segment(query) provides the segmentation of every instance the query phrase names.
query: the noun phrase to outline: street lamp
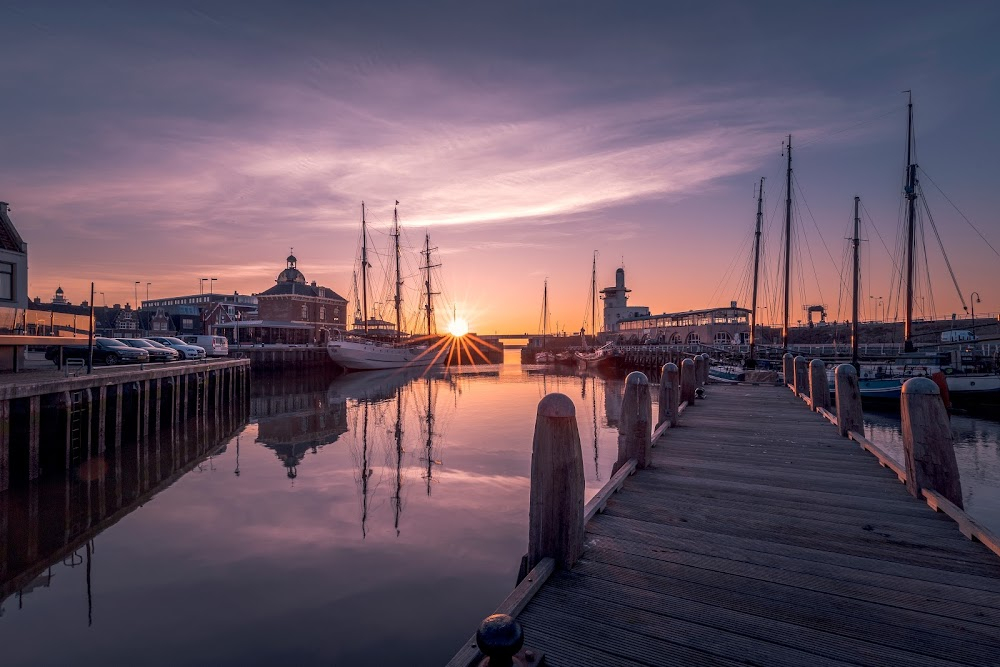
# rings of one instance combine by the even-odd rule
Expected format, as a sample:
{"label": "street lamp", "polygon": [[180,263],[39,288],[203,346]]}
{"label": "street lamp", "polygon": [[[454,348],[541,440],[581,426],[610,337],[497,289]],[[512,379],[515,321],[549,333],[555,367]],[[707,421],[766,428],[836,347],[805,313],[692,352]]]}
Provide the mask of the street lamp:
{"label": "street lamp", "polygon": [[204,282],[209,280],[209,278],[203,278],[200,278],[199,290],[199,294],[204,294],[203,289]]}
{"label": "street lamp", "polygon": [[150,287],[152,283],[151,282],[147,282],[146,285],[146,297],[147,297],[146,301],[149,301],[149,287]]}
{"label": "street lamp", "polygon": [[209,293],[210,295],[214,293],[213,290],[213,283],[219,279],[215,278],[209,278],[210,284],[210,291]]}
{"label": "street lamp", "polygon": [[106,301],[105,292],[100,292],[100,294],[102,297],[103,306],[106,307]]}
{"label": "street lamp", "polygon": [[140,283],[140,281],[135,281],[134,284],[134,304],[132,308],[137,309],[138,304],[137,289]]}

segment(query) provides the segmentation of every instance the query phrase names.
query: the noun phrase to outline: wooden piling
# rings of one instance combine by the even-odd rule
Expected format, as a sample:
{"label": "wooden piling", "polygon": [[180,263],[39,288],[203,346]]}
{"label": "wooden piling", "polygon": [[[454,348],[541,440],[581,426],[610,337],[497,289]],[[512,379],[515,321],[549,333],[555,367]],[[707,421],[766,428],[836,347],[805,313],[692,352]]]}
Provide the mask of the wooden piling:
{"label": "wooden piling", "polygon": [[[6,491],[9,487],[10,477],[10,400],[0,400],[0,492]],[[5,535],[4,544],[7,544]]]}
{"label": "wooden piling", "polygon": [[694,357],[696,383],[697,387],[704,387],[707,381],[707,370],[708,366],[707,355],[699,354]]}
{"label": "wooden piling", "polygon": [[797,396],[808,396],[808,363],[804,356],[800,355],[794,358],[794,391]]}
{"label": "wooden piling", "polygon": [[901,413],[904,453],[906,460],[906,489],[917,498],[921,498],[921,488],[936,491],[960,508],[964,508],[961,486],[948,415],[943,403],[938,386],[930,378],[916,377],[904,382],[901,393]]}
{"label": "wooden piling", "polygon": [[835,386],[836,408],[838,427],[841,436],[847,437],[851,431],[864,435],[861,397],[859,388],[857,371],[852,364],[839,364],[835,371]]}
{"label": "wooden piling", "polygon": [[103,455],[106,450],[106,431],[107,409],[108,404],[107,397],[107,385],[101,385],[98,390],[98,394],[96,414],[97,418],[97,455]]}
{"label": "wooden piling", "polygon": [[584,476],[581,444],[573,401],[563,394],[553,393],[544,397],[538,405],[533,442],[529,512],[529,540],[526,571],[531,571],[543,558],[552,557],[560,566],[570,568],[581,554],[583,547]]}
{"label": "wooden piling", "polygon": [[652,409],[648,378],[642,372],[634,371],[626,377],[624,394],[619,425],[618,448],[618,459],[613,467],[612,474],[631,459],[636,459],[638,468],[647,468],[652,459],[651,434]]}
{"label": "wooden piling", "polygon": [[787,351],[782,357],[783,376],[785,385],[790,387],[794,387],[794,356]]}
{"label": "wooden piling", "polygon": [[695,375],[695,363],[691,358],[686,358],[681,362],[680,377],[680,400],[687,403],[688,407],[693,407],[695,399],[695,393],[697,386]]}
{"label": "wooden piling", "polygon": [[38,479],[40,472],[40,458],[39,454],[40,440],[40,428],[41,396],[36,395],[29,397],[29,422],[28,445],[28,479],[33,480]]}
{"label": "wooden piling", "polygon": [[658,402],[658,416],[657,425],[667,422],[672,426],[676,425],[678,420],[678,409],[680,393],[680,371],[675,363],[667,363],[662,366]]}
{"label": "wooden piling", "polygon": [[820,359],[813,359],[809,365],[809,394],[811,399],[813,411],[821,408],[829,410],[830,402],[829,381],[827,376],[825,363]]}

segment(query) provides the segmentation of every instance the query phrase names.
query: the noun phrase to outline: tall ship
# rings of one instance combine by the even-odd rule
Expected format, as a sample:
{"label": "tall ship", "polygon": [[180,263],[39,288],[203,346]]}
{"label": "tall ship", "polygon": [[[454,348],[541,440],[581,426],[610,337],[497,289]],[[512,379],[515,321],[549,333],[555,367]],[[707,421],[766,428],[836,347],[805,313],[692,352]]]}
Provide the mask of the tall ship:
{"label": "tall ship", "polygon": [[368,237],[364,203],[362,201],[362,237],[360,263],[361,287],[359,294],[359,313],[355,316],[354,328],[349,332],[332,336],[327,345],[327,352],[334,362],[348,371],[360,371],[426,367],[438,363],[443,363],[445,355],[427,343],[431,333],[432,298],[430,250],[429,238],[425,236],[425,281],[427,302],[425,307],[427,322],[428,338],[415,338],[403,332],[402,313],[402,292],[403,284],[400,261],[400,255],[398,207],[394,207],[393,216],[394,296],[395,327],[389,322],[370,316],[368,300],[369,294],[369,274]]}

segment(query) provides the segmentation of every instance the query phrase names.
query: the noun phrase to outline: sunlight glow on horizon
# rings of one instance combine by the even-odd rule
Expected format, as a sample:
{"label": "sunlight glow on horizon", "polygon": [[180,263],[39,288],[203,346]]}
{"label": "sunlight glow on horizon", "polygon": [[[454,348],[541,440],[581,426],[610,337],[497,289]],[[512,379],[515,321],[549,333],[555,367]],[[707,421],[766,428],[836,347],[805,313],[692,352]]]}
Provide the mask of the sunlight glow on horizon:
{"label": "sunlight glow on horizon", "polygon": [[448,333],[454,337],[461,337],[466,335],[469,331],[469,324],[464,318],[456,317],[448,324]]}

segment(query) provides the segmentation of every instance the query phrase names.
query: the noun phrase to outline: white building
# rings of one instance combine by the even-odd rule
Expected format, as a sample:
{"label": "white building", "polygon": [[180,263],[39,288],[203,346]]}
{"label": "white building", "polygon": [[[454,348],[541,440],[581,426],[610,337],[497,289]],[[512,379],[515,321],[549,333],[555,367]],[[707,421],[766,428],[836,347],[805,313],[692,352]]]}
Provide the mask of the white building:
{"label": "white building", "polygon": [[625,275],[623,267],[616,270],[616,283],[614,287],[607,287],[601,290],[601,297],[604,301],[604,319],[603,332],[612,332],[616,330],[616,325],[619,321],[647,316],[651,313],[649,308],[644,306],[628,306],[627,301],[630,290],[625,287]]}

